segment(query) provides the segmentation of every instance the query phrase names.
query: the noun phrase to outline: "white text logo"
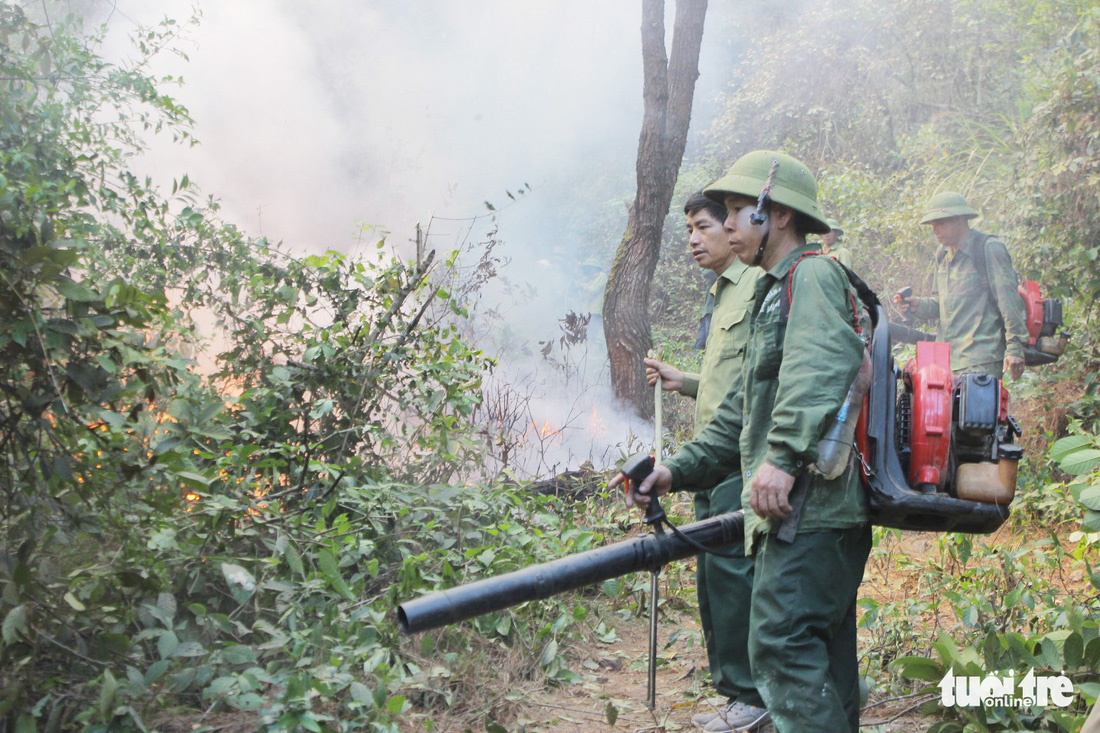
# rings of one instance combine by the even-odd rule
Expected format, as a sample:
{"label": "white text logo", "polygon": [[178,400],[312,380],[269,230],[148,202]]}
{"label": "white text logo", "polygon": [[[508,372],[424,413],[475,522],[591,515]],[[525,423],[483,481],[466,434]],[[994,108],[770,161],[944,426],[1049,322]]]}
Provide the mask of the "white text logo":
{"label": "white text logo", "polygon": [[990,707],[1023,707],[1056,705],[1063,707],[1070,705],[1074,698],[1072,681],[1064,676],[1035,676],[1033,669],[1017,683],[1014,672],[1010,671],[1007,675],[978,677],[974,676],[956,676],[949,670],[938,686],[941,690],[941,701],[944,706],[976,707],[983,705]]}

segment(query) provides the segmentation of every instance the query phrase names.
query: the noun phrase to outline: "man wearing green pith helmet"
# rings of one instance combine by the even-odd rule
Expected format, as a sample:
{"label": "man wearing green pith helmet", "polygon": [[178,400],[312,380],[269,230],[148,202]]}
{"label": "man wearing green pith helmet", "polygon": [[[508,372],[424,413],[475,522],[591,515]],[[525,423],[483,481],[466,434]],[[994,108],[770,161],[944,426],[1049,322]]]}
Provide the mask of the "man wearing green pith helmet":
{"label": "man wearing green pith helmet", "polygon": [[952,192],[941,192],[925,202],[920,223],[929,226],[941,246],[936,256],[935,297],[925,298],[895,296],[895,303],[918,319],[939,320],[937,340],[947,342],[951,348],[951,365],[954,373],[981,372],[1018,379],[1024,371],[1024,348],[1028,341],[1024,304],[1018,292],[1018,279],[1005,244],[997,238],[970,228],[969,221],[979,216],[962,195]]}
{"label": "man wearing green pith helmet", "polygon": [[[739,385],[729,393],[706,428],[630,492],[627,503],[646,506],[652,492],[708,489],[740,465],[744,482],[746,551],[755,557],[755,568],[749,620],[749,650],[752,675],[778,733],[854,732],[858,730],[859,684],[856,651],[856,597],[871,543],[868,509],[858,477],[851,466],[833,480],[809,472],[818,457],[817,444],[839,411],[863,361],[864,346],[856,331],[855,296],[843,268],[806,243],[806,235],[831,230],[818,205],[816,179],[802,163],[779,151],[757,151],[741,157],[726,176],[704,190],[707,195],[724,201],[728,210],[726,228],[741,261],[766,270],[757,282],[749,339]],[[707,725],[707,731],[753,730],[720,718]],[[790,518],[801,497],[801,520],[796,525]]]}
{"label": "man wearing green pith helmet", "polygon": [[[712,328],[705,347],[705,354],[700,373],[685,372],[672,365],[653,358],[645,359],[647,379],[652,386],[660,377],[663,389],[696,399],[695,434],[702,431],[733,385],[739,382],[757,279],[763,272],[740,261],[723,226],[728,215],[724,204],[698,192],[689,197],[684,206],[689,248],[697,265],[719,276],[707,295],[712,307]],[[748,658],[748,626],[742,622],[749,613],[754,566],[753,559],[737,548],[721,556],[709,553],[699,556],[696,576],[701,625],[714,689],[729,700],[721,707],[709,706],[692,717],[692,724],[702,728],[723,715],[728,719],[744,719],[749,723],[764,716],[763,702],[753,681]],[[695,492],[694,498],[697,521],[741,509],[743,485],[739,471],[735,471],[711,490]]]}

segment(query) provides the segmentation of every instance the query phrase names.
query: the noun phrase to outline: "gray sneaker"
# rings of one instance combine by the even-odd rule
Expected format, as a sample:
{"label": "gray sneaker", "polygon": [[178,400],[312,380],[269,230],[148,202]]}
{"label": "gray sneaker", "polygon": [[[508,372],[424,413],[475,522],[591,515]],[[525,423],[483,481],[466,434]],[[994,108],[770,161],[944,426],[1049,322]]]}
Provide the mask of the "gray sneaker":
{"label": "gray sneaker", "polygon": [[709,712],[705,713],[700,713],[692,716],[691,723],[694,727],[704,728],[711,722],[719,717],[720,713],[718,712]]}
{"label": "gray sneaker", "polygon": [[720,708],[715,718],[708,722],[704,727],[704,731],[711,733],[739,733],[758,730],[770,721],[770,715],[765,708],[753,706],[740,702],[732,702]]}

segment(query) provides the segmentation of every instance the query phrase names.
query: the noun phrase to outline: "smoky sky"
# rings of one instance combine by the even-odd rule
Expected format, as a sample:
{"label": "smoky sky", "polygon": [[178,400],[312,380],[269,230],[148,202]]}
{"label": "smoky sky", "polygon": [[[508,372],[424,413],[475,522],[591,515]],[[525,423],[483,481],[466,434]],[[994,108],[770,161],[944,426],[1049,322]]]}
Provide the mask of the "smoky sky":
{"label": "smoky sky", "polygon": [[[534,178],[539,185],[550,175],[547,155],[555,151],[554,168],[564,164],[562,152],[596,148],[595,140],[620,142],[617,129],[600,135],[598,128],[612,128],[615,116],[588,113],[602,96],[610,109],[634,106],[625,85],[580,83],[593,69],[578,61],[584,49],[594,49],[584,21],[566,36],[548,24],[562,17],[583,18],[580,5],[554,12],[524,3],[275,3],[257,0],[201,2],[202,24],[190,33],[189,64],[164,56],[159,66],[183,76],[187,83],[175,93],[194,113],[201,147],[187,152],[156,146],[156,167],[166,172],[180,167],[225,201],[229,215],[251,230],[299,247],[346,248],[355,221],[380,225],[400,235],[431,212],[457,218],[485,210],[479,202]],[[165,0],[124,9],[127,17],[149,22],[165,14],[184,18],[189,4]],[[602,78],[633,78],[629,42],[621,53],[606,56],[624,61]]]}
{"label": "smoky sky", "polygon": [[[416,222],[431,223],[429,246],[445,253],[467,237],[477,242],[488,222],[470,226],[466,218],[487,214],[486,200],[498,208],[503,276],[532,286],[530,302],[501,304],[503,309],[545,337],[564,313],[563,295],[576,272],[568,267],[591,257],[608,264],[624,228],[635,185],[634,164],[642,114],[641,3],[636,0],[522,0],[422,0],[418,2],[239,0],[84,0],[90,21],[108,24],[107,53],[122,62],[133,54],[127,36],[168,16],[183,22],[197,8],[202,18],[175,43],[190,59],[163,52],[152,67],[157,74],[182,77],[183,85],[165,87],[191,111],[200,145],[189,149],[158,138],[137,165],[166,188],[185,172],[207,193],[222,200],[224,216],[250,234],[282,242],[293,251],[354,250],[360,240],[359,223],[388,231],[395,250],[407,257]],[[727,3],[710,3],[693,116],[694,140],[703,135],[719,91],[728,83],[734,55],[722,32],[736,18]],[[667,2],[666,45],[671,44],[674,2]],[[532,189],[515,204],[508,196],[527,184]]]}
{"label": "smoky sky", "polygon": [[[91,19],[109,23],[109,52],[126,56],[125,36],[136,27],[168,17],[183,20],[197,7],[202,19],[180,42],[190,61],[166,53],[156,61],[156,72],[183,77],[183,87],[167,89],[191,110],[201,146],[186,150],[158,140],[143,165],[164,183],[185,173],[224,203],[226,216],[252,233],[283,241],[295,249],[349,249],[358,222],[385,227],[399,243],[409,239],[414,223],[432,215],[459,218],[486,212],[483,202],[509,203],[506,193],[528,182],[534,190],[520,209],[503,218],[501,235],[519,251],[547,246],[585,247],[581,207],[599,211],[610,200],[632,196],[634,157],[641,120],[640,2],[615,0],[593,3],[574,0],[374,2],[327,0],[305,3],[282,0],[114,0],[92,4]],[[724,7],[710,8],[697,94],[695,129],[725,77],[730,56],[721,39]]]}

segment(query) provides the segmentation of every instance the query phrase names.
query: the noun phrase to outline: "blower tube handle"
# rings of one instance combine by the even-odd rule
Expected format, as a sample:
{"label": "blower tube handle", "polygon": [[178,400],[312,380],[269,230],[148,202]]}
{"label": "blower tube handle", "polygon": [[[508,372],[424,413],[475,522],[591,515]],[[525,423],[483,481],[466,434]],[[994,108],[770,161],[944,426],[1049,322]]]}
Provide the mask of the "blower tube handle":
{"label": "blower tube handle", "polygon": [[[724,552],[696,541],[686,535],[669,520],[663,509],[658,496],[651,494],[644,522],[653,526],[655,536],[662,536],[666,525],[678,539],[699,552],[730,559],[737,559],[744,556],[741,551]],[[622,464],[620,471],[627,479],[624,485],[625,491],[628,495],[653,471],[655,464],[654,457],[642,452],[629,458]],[[634,494],[635,499],[640,495]]]}
{"label": "blower tube handle", "polygon": [[[638,453],[627,459],[620,468],[620,472],[627,478],[625,485],[625,492],[629,494],[653,472],[655,464],[653,456],[647,453]],[[667,517],[656,494],[649,494],[650,501],[648,505],[644,521],[647,524],[660,526],[660,522],[665,521]]]}

